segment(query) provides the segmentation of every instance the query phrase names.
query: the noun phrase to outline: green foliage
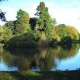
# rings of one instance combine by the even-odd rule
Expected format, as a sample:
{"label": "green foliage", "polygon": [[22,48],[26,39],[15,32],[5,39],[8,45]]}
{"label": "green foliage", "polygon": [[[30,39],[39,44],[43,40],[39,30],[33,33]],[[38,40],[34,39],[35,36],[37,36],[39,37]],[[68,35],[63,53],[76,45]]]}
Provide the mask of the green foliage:
{"label": "green foliage", "polygon": [[15,35],[16,34],[23,34],[27,32],[29,29],[30,31],[30,25],[25,23],[18,23],[20,24],[16,23]]}
{"label": "green foliage", "polygon": [[47,27],[46,26],[46,22],[50,19],[50,16],[48,12],[48,8],[46,6],[45,8],[45,3],[44,2],[40,2],[40,3],[36,10],[38,11],[34,14],[40,18],[37,20],[37,24],[38,24],[40,29],[43,28]]}
{"label": "green foliage", "polygon": [[72,41],[72,40],[70,36],[68,36],[62,39],[62,43],[68,44],[73,42]]}
{"label": "green foliage", "polygon": [[79,40],[79,34],[77,30],[77,29],[72,26],[68,26],[64,24],[61,24],[55,27],[56,35],[60,37],[62,39],[64,39],[69,36],[72,40]]}
{"label": "green foliage", "polygon": [[61,40],[62,39],[58,36],[55,36],[54,39],[56,39],[57,42],[60,42]]}
{"label": "green foliage", "polygon": [[69,50],[72,46],[72,40],[70,36],[68,36],[64,38],[61,40],[61,43],[62,47],[67,48],[69,48]]}
{"label": "green foliage", "polygon": [[[29,14],[23,10],[21,9],[20,8],[17,12],[16,18],[18,19],[15,21],[10,21],[6,22],[5,26],[6,26],[5,28],[3,27],[4,28],[0,27],[1,28],[3,29],[0,29],[0,42],[4,42],[8,41],[8,43],[11,42],[11,44],[17,45],[21,45],[21,47],[23,42],[24,45],[29,43],[31,46],[30,41],[32,41],[34,43],[38,41],[38,40],[45,41],[45,43],[46,45],[50,43],[51,44],[55,42],[59,42],[64,41],[65,44],[65,40],[63,39],[66,39],[66,43],[68,40],[65,38],[68,37],[68,36],[73,40],[79,40],[79,34],[76,28],[72,27],[73,26],[68,26],[64,24],[61,24],[56,27],[54,27],[56,23],[56,19],[54,18],[55,19],[51,18],[51,17],[48,11],[48,6],[47,8],[44,2],[40,2],[38,6],[37,7],[35,15],[38,17],[36,18],[31,18],[31,21],[29,15]],[[12,36],[13,33],[13,38],[11,38]],[[18,43],[14,43],[14,40],[15,42],[18,41],[16,42]],[[0,0],[0,1],[4,1],[2,0]],[[22,37],[22,42],[21,40]],[[25,43],[24,41],[25,39]],[[17,39],[18,38],[20,39]]]}
{"label": "green foliage", "polygon": [[49,14],[48,9],[49,8],[45,7],[45,3],[44,2],[40,2],[40,3],[36,10],[38,11],[34,14],[37,16],[38,16],[37,25],[38,26],[36,26],[39,31],[40,29],[40,31],[45,33],[46,40],[49,42],[52,40],[54,32],[54,25],[56,22],[56,20],[51,18]]}
{"label": "green foliage", "polygon": [[12,36],[12,32],[8,27],[4,26],[3,25],[0,31],[1,35],[0,36],[0,42],[7,42]]}
{"label": "green foliage", "polygon": [[26,33],[30,28],[31,30],[29,23],[29,18],[30,20],[29,16],[30,15],[26,12],[20,9],[17,13],[17,17],[16,15],[17,20],[15,26],[15,33],[18,34],[22,34]]}
{"label": "green foliage", "polygon": [[17,16],[16,17],[18,22],[29,23],[29,18],[30,20],[29,16],[30,15],[26,12],[20,9],[19,10],[17,13]]}
{"label": "green foliage", "polygon": [[14,33],[14,21],[7,21],[5,25],[7,27],[10,29],[11,29],[12,33]]}
{"label": "green foliage", "polygon": [[31,32],[33,31],[29,31],[25,34],[21,35],[17,35],[11,38],[4,46],[4,47],[9,48],[35,48],[36,46],[36,41],[38,41],[40,37],[38,34]]}
{"label": "green foliage", "polygon": [[39,41],[41,36],[40,35],[38,32],[34,32],[33,34],[35,42]]}
{"label": "green foliage", "polygon": [[77,29],[72,26],[66,26],[66,31],[69,37],[70,35],[71,39],[75,40],[79,40],[79,34],[77,30]]}
{"label": "green foliage", "polygon": [[61,24],[59,25],[61,32],[60,37],[63,38],[67,36],[66,27],[65,29],[66,25],[65,24]]}

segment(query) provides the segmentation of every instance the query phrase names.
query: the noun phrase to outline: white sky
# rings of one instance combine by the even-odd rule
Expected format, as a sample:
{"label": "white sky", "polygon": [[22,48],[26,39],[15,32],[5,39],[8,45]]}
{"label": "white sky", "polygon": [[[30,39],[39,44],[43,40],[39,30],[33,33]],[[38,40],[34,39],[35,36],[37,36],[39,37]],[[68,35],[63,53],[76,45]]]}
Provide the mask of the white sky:
{"label": "white sky", "polygon": [[[43,0],[48,8],[49,10],[49,12],[52,18],[56,18],[57,23],[60,24],[64,24],[76,27],[79,32],[80,32],[80,27],[79,29],[80,25],[80,3],[79,5],[80,1],[80,0]],[[20,9],[24,10],[29,13],[30,17],[34,17],[35,12],[36,14],[36,9],[39,4],[42,0],[30,0],[32,1],[28,0],[8,0],[8,2],[6,1],[7,2],[0,3],[0,9],[1,9],[6,12],[6,16],[7,20],[15,20],[16,18],[17,11]],[[2,24],[1,21],[0,24]]]}

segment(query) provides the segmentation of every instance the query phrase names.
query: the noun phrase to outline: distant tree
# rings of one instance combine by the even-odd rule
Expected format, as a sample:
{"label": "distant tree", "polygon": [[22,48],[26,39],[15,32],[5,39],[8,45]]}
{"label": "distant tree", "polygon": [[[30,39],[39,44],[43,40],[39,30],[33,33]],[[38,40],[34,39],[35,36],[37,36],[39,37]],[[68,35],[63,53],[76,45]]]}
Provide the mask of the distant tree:
{"label": "distant tree", "polygon": [[60,37],[62,39],[66,37],[69,37],[73,40],[79,40],[79,34],[76,28],[72,26],[68,26],[63,24],[61,24],[55,27],[56,35]]}
{"label": "distant tree", "polygon": [[78,31],[75,27],[71,26],[66,26],[66,30],[69,37],[70,35],[71,39],[75,40],[79,40],[79,35]]}

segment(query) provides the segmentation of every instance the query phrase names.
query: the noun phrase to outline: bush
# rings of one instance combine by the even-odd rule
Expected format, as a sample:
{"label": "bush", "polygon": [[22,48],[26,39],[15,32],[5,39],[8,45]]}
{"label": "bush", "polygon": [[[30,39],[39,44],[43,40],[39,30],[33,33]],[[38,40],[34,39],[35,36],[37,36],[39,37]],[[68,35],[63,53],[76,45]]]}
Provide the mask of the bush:
{"label": "bush", "polygon": [[66,37],[61,40],[61,44],[63,48],[71,48],[72,46],[72,40],[70,36],[68,36]]}
{"label": "bush", "polygon": [[31,34],[22,34],[24,35],[19,35],[12,37],[9,41],[5,43],[4,48],[35,48],[36,47],[36,43],[34,39],[35,37]]}

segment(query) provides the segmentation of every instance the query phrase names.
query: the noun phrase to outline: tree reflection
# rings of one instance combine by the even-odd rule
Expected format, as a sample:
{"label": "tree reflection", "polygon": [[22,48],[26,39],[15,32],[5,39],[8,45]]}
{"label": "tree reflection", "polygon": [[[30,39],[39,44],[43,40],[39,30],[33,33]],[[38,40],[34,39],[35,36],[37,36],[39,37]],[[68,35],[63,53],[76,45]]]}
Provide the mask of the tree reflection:
{"label": "tree reflection", "polygon": [[17,66],[19,71],[20,69],[21,71],[24,70],[29,70],[33,68],[36,70],[38,68],[42,71],[50,71],[53,67],[55,69],[57,66],[57,64],[55,60],[56,57],[59,61],[60,60],[73,57],[74,56],[77,54],[79,48],[79,44],[72,44],[72,47],[69,49],[65,48],[67,49],[61,48],[63,47],[58,46],[54,48],[50,48],[46,49],[45,48],[41,49],[41,48],[37,50],[11,50],[13,51],[4,50],[0,48],[0,56],[5,64],[9,67],[13,67]]}
{"label": "tree reflection", "polygon": [[[53,54],[51,53],[49,52],[51,51],[48,51],[49,53],[45,55],[45,58],[41,57],[39,61],[39,67],[41,71],[49,71],[54,67],[56,67],[55,59]],[[44,53],[43,52],[43,54],[44,54]]]}
{"label": "tree reflection", "polygon": [[61,50],[57,52],[57,49],[56,52],[55,56],[59,59],[64,59],[72,57],[76,55],[78,51],[79,47],[79,44],[72,44],[72,47],[69,49],[65,48],[67,49],[65,49],[62,47],[61,46],[59,50]]}
{"label": "tree reflection", "polygon": [[24,56],[17,56],[16,59],[16,63],[18,67],[18,70],[22,70],[20,71],[26,70],[30,70],[30,60],[29,60]]}
{"label": "tree reflection", "polygon": [[14,65],[13,60],[13,56],[10,54],[11,53],[5,50],[3,50],[2,56],[1,56],[4,63],[9,66],[13,66]]}

